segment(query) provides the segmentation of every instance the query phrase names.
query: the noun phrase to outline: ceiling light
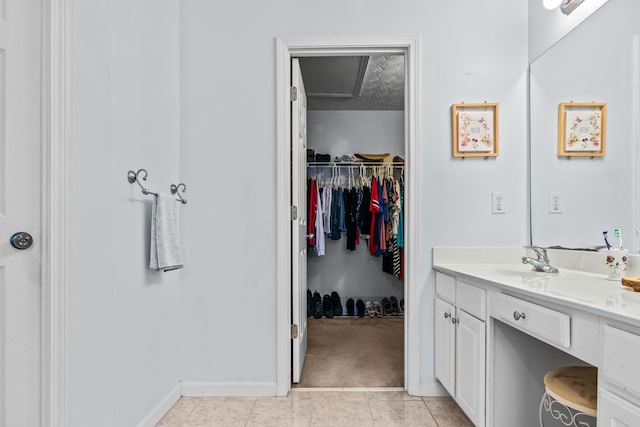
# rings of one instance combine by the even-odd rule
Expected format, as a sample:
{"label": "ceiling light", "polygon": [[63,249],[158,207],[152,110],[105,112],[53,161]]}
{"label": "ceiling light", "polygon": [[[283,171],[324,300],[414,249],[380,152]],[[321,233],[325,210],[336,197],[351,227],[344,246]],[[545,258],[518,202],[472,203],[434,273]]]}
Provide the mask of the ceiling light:
{"label": "ceiling light", "polygon": [[547,9],[554,9],[558,7],[559,7],[562,2],[562,0],[543,0],[543,6]]}

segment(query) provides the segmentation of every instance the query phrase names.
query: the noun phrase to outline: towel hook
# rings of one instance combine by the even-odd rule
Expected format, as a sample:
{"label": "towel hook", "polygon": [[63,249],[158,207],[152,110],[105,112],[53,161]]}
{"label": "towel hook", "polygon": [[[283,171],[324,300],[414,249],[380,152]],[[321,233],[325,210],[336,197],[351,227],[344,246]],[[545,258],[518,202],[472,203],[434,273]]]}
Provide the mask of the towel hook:
{"label": "towel hook", "polygon": [[146,181],[147,179],[148,174],[146,170],[144,169],[139,169],[136,173],[132,170],[128,171],[127,177],[129,183],[134,184],[132,183],[137,183],[140,187],[142,191],[143,194],[147,195],[151,192],[141,184],[139,180],[139,175],[144,172],[144,176],[141,178]]}
{"label": "towel hook", "polygon": [[170,189],[172,195],[176,195],[180,201],[184,204],[186,204],[187,200],[183,198],[179,192],[181,187],[182,187],[182,192],[186,192],[186,184],[182,183],[177,184],[179,185],[171,184]]}

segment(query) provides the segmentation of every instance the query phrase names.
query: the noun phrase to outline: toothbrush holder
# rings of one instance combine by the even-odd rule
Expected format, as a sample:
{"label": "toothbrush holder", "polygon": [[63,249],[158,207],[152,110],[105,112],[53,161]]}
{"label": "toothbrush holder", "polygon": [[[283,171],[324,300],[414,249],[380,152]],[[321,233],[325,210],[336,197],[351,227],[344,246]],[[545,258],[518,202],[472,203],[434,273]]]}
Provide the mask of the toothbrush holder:
{"label": "toothbrush holder", "polygon": [[607,267],[608,275],[608,280],[621,280],[624,276],[627,269],[628,254],[628,250],[624,249],[617,249],[613,248],[604,252],[605,256],[605,262]]}

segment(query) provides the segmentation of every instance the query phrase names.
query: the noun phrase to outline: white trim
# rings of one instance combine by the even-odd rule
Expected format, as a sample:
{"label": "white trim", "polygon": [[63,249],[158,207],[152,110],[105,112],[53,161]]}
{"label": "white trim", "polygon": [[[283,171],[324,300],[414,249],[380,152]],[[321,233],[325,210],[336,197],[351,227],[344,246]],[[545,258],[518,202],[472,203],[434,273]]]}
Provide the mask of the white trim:
{"label": "white trim", "polygon": [[291,203],[291,198],[289,186],[290,172],[289,136],[290,120],[289,104],[287,95],[290,78],[290,54],[286,43],[278,38],[277,43],[276,85],[277,119],[277,165],[276,169],[277,177],[276,199],[277,203],[276,230],[276,383],[276,396],[286,396],[290,388],[291,374],[291,358],[290,333],[283,330],[290,331],[291,315],[291,231],[289,215],[289,207]]}
{"label": "white trim", "polygon": [[404,392],[404,387],[296,387],[291,390],[297,393],[302,393],[333,392]]}
{"label": "white trim", "polygon": [[[633,69],[632,88],[632,117],[634,117],[632,128],[632,142],[631,146],[633,151],[633,165],[640,165],[640,151],[637,147],[640,140],[640,41],[640,34],[634,34],[632,38],[632,65]],[[637,167],[632,167],[633,178],[631,182],[632,188],[632,193],[636,201],[633,207],[632,217],[636,220],[635,226],[636,232],[636,236],[632,247],[634,252],[640,252],[640,225],[637,220],[637,215],[640,210],[640,187],[638,184],[638,177],[640,174]]]}
{"label": "white trim", "polygon": [[406,164],[405,181],[407,185],[405,194],[406,230],[410,230],[405,239],[406,254],[405,263],[405,298],[407,302],[405,317],[405,388],[410,395],[419,395],[421,390],[419,382],[420,370],[419,358],[420,336],[420,323],[418,269],[420,257],[420,248],[416,238],[419,234],[418,208],[420,194],[417,189],[417,176],[419,168],[414,166],[419,158],[420,52],[418,36],[302,36],[298,37],[280,37],[276,39],[277,166],[276,281],[277,285],[276,298],[276,394],[282,396],[287,394],[291,386],[291,345],[290,341],[291,293],[290,261],[291,235],[289,215],[290,197],[290,161],[289,157],[290,143],[289,93],[290,63],[291,56],[344,55],[383,53],[402,53],[406,54],[405,141]]}
{"label": "white trim", "polygon": [[183,382],[181,385],[181,392],[182,396],[191,396],[195,397],[202,396],[227,396],[231,397],[244,396],[274,396],[276,393],[276,383],[272,382]]}
{"label": "white trim", "polygon": [[42,344],[41,355],[41,427],[63,427],[68,425],[68,271],[69,259],[68,240],[69,218],[69,168],[70,103],[72,23],[72,0],[43,1],[43,33],[42,56],[43,60],[42,147],[42,282],[41,327]]}
{"label": "white trim", "polygon": [[154,427],[164,416],[182,396],[181,391],[181,385],[179,382],[151,411],[145,418],[138,423],[136,427]]}
{"label": "white trim", "polygon": [[446,396],[444,397],[451,396],[442,385],[438,382],[431,383],[424,383],[420,384],[419,389],[419,396],[428,397],[439,397]]}
{"label": "white trim", "polygon": [[419,130],[420,118],[419,110],[421,89],[420,84],[420,39],[416,38],[407,45],[406,64],[405,113],[406,127],[405,148],[407,168],[405,174],[405,181],[406,185],[404,202],[405,212],[403,218],[406,223],[405,232],[405,299],[406,303],[405,320],[405,385],[407,392],[411,395],[419,394],[420,365],[419,361],[420,351],[420,296],[418,278],[418,274],[421,257],[417,237],[421,235],[419,231],[418,210],[420,203],[420,193],[418,189],[418,175],[420,168],[418,167],[420,134]]}

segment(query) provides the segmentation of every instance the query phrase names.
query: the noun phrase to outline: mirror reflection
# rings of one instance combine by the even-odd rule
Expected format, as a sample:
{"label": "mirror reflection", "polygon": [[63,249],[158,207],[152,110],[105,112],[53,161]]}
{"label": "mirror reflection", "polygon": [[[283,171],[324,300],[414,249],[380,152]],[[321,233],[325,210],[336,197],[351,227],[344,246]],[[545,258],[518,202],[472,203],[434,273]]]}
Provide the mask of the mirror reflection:
{"label": "mirror reflection", "polygon": [[[604,245],[602,231],[609,231],[610,241],[615,228],[620,229],[626,250],[637,251],[640,231],[636,231],[637,177],[640,151],[640,56],[640,3],[636,0],[610,0],[530,65],[531,211],[532,244],[542,246],[587,247]],[[558,155],[558,105],[567,102],[601,102],[607,104],[605,156],[600,157],[574,157]]]}

